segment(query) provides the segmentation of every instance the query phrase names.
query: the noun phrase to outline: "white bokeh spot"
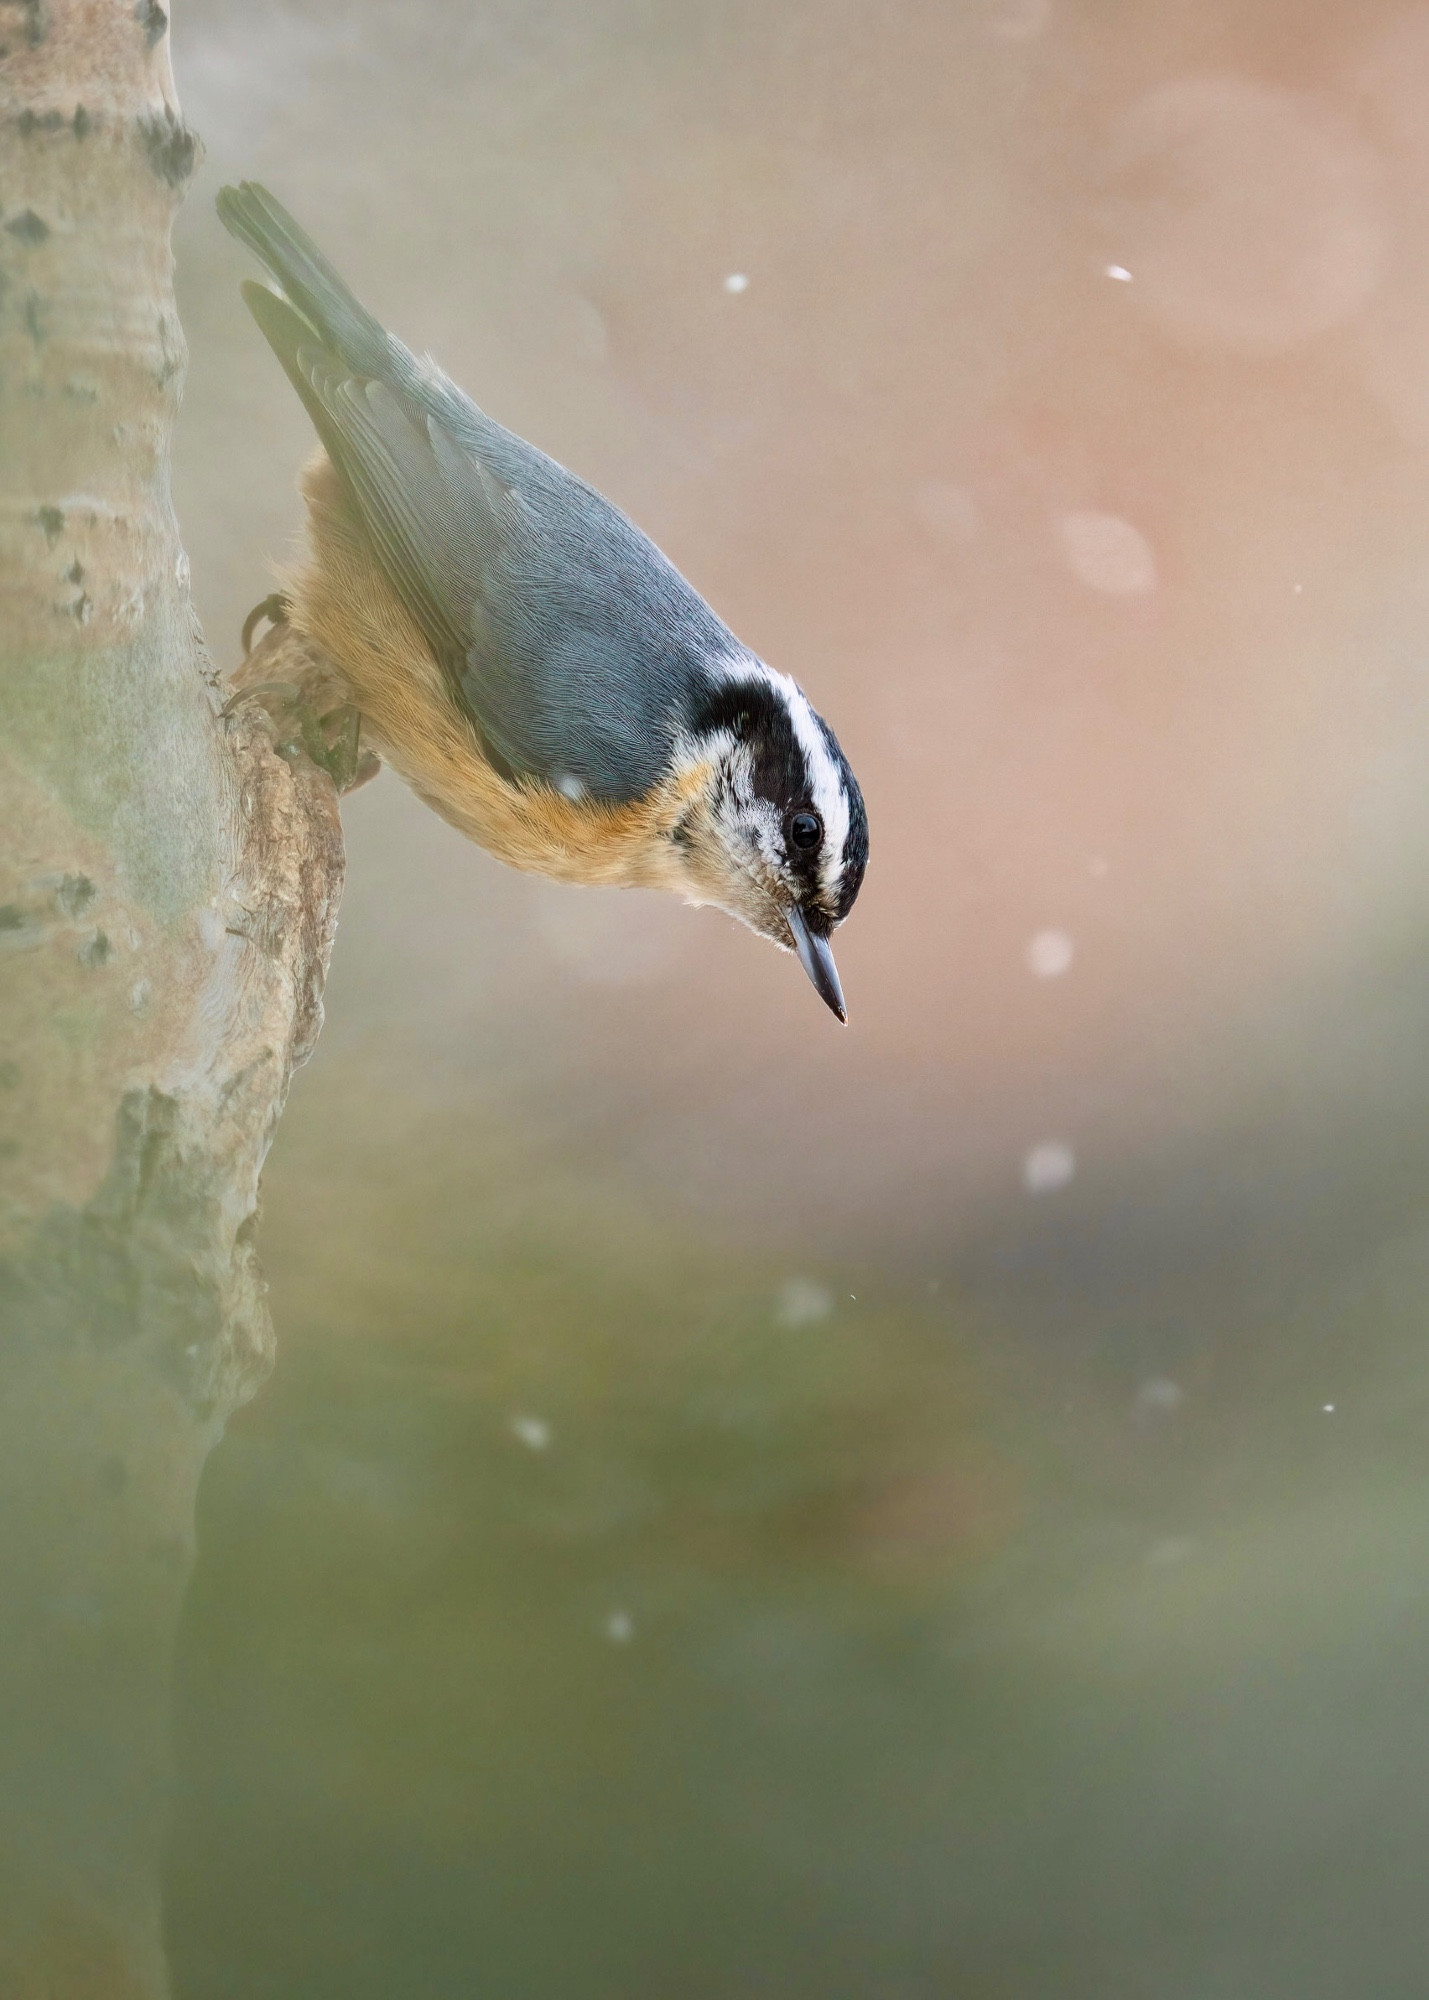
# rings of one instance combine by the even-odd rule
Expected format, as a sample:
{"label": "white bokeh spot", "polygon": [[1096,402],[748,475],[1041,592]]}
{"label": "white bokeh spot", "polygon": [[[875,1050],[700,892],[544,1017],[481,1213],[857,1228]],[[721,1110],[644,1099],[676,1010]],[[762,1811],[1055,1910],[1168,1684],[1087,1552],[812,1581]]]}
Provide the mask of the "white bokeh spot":
{"label": "white bokeh spot", "polygon": [[834,1298],[830,1289],[814,1280],[797,1276],[786,1282],[779,1290],[776,1312],[779,1325],[795,1328],[816,1323],[829,1317],[834,1310]]}
{"label": "white bokeh spot", "polygon": [[1049,979],[1061,976],[1069,970],[1075,955],[1074,941],[1068,933],[1059,929],[1051,928],[1037,931],[1028,942],[1025,955],[1028,968],[1038,978]]}
{"label": "white bokeh spot", "polygon": [[1093,510],[1074,510],[1063,515],[1059,524],[1063,555],[1070,570],[1084,585],[1107,594],[1121,596],[1144,595],[1155,591],[1158,579],[1156,560],[1150,543],[1132,523],[1117,515]]}
{"label": "white bokeh spot", "polygon": [[1065,1187],[1072,1181],[1076,1168],[1074,1149],[1064,1141],[1046,1140],[1034,1145],[1024,1157],[1022,1169],[1023,1184],[1028,1193],[1038,1195],[1055,1192]]}
{"label": "white bokeh spot", "polygon": [[1180,1408],[1185,1399],[1185,1393],[1180,1384],[1168,1377],[1153,1377],[1141,1383],[1136,1392],[1134,1402],[1134,1414],[1141,1420],[1169,1416]]}

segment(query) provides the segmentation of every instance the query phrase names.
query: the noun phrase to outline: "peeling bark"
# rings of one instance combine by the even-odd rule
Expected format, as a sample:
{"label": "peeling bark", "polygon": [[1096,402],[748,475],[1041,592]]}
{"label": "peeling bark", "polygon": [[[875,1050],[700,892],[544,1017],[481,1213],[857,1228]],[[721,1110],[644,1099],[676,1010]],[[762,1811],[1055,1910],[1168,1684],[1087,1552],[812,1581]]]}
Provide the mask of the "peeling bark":
{"label": "peeling bark", "polygon": [[169,1656],[192,1546],[196,1485],[207,1450],[271,1365],[272,1336],[252,1244],[260,1170],[294,1068],[314,1042],[343,871],[336,795],[324,772],[277,755],[263,709],[247,702],[227,716],[195,621],[169,489],[169,447],[186,358],[171,287],[170,222],[198,153],[173,93],[165,9],[150,0],[0,0],[0,1994],[7,2000],[166,1994],[157,1880],[167,1774]]}

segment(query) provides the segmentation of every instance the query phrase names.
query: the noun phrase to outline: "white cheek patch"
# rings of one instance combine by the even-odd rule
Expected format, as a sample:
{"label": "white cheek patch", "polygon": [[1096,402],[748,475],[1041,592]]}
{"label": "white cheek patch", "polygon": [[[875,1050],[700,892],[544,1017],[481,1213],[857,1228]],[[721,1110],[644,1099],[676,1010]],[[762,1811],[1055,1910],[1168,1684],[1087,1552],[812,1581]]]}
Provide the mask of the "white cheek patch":
{"label": "white cheek patch", "polygon": [[770,875],[782,880],[784,876],[782,830],[777,811],[769,801],[757,800],[743,811],[742,824],[752,835]]}
{"label": "white cheek patch", "polygon": [[770,875],[778,879],[783,875],[782,832],[777,811],[771,803],[757,796],[754,788],[753,759],[748,749],[731,739],[725,765],[731,789],[716,814],[725,825],[727,846],[735,853],[748,842],[753,844]]}

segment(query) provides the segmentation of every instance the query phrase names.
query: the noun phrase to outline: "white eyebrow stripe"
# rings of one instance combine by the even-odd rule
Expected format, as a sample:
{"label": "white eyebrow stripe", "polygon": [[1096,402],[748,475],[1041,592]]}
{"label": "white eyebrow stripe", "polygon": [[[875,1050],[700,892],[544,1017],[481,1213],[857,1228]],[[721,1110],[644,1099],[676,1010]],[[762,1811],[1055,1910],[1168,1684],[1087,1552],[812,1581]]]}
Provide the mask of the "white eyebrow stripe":
{"label": "white eyebrow stripe", "polygon": [[810,776],[811,801],[824,823],[825,838],[820,860],[820,884],[824,894],[831,897],[842,870],[844,848],[850,825],[849,804],[838,766],[830,752],[822,729],[801,689],[792,679],[777,672],[760,659],[754,663],[772,686],[783,697]]}

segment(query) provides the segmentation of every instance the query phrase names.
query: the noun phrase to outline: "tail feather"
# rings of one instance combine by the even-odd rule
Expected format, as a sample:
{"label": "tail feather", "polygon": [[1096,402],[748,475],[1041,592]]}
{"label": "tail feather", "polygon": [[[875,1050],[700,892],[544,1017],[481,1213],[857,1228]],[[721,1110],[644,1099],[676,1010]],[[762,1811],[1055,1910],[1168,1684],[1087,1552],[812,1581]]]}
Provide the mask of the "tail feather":
{"label": "tail feather", "polygon": [[[221,189],[216,204],[221,219],[232,234],[247,244],[282,287],[289,301],[323,343],[337,349],[350,365],[367,374],[382,374],[391,363],[392,346],[384,327],[363,308],[338,273],[281,203],[256,181]],[[271,341],[273,336],[254,302],[253,288],[245,286],[245,296]]]}
{"label": "tail feather", "polygon": [[254,281],[245,281],[241,288],[246,303],[305,406],[330,456],[340,457],[340,440],[315,390],[308,371],[303,365],[301,353],[305,346],[311,352],[320,338],[305,316],[265,286]]}

